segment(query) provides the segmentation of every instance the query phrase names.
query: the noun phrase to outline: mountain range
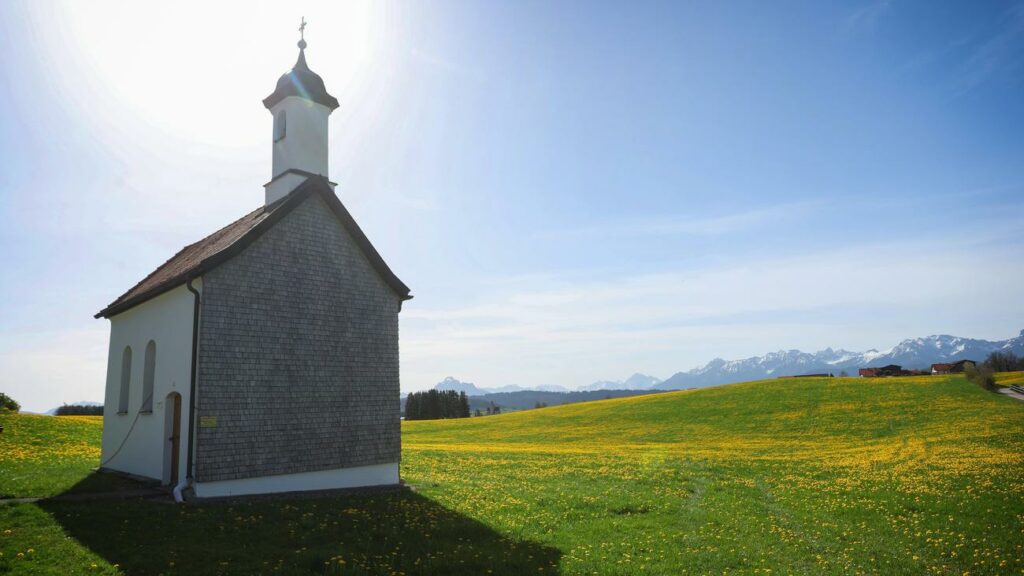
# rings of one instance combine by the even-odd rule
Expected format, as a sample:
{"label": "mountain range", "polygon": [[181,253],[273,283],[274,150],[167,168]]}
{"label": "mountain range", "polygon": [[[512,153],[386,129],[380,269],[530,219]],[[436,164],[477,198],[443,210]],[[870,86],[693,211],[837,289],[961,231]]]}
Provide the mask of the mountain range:
{"label": "mountain range", "polygon": [[[982,361],[994,351],[1010,352],[1024,357],[1024,329],[1018,336],[1006,340],[994,341],[945,335],[937,335],[905,340],[887,350],[872,349],[860,352],[828,348],[812,353],[795,350],[782,350],[744,359],[728,360],[717,358],[700,367],[677,373],[663,381],[655,377],[637,373],[623,381],[608,380],[577,387],[579,391],[635,390],[671,390],[693,388],[776,377],[818,373],[838,374],[845,371],[854,376],[858,368],[896,364],[908,369],[928,369],[931,364],[966,359]],[[434,389],[463,391],[472,396],[530,390],[553,392],[569,392],[568,388],[556,385],[534,386],[505,386],[498,388],[485,388],[449,377],[436,385]]]}
{"label": "mountain range", "polygon": [[568,388],[557,385],[540,385],[525,387],[514,385],[508,385],[491,388],[487,388],[479,387],[470,382],[463,382],[453,377],[449,376],[435,385],[433,388],[439,390],[452,390],[458,392],[464,392],[469,396],[480,396],[488,394],[517,392],[522,391],[569,392]]}
{"label": "mountain range", "polygon": [[663,381],[659,378],[639,373],[635,373],[624,381],[600,381],[579,387],[578,390],[583,391],[614,390],[640,390],[655,389]]}
{"label": "mountain range", "polygon": [[485,395],[526,391],[536,391],[562,393],[577,391],[582,392],[618,390],[658,390],[656,386],[663,381],[653,376],[637,373],[624,380],[606,380],[579,387],[573,390],[563,386],[550,384],[545,385],[531,386],[508,385],[499,387],[480,387],[470,382],[464,382],[450,376],[436,384],[433,388],[439,390],[453,390],[459,392],[464,392],[469,396],[481,396]]}
{"label": "mountain range", "polygon": [[683,389],[774,377],[818,373],[838,373],[846,371],[855,376],[857,368],[895,364],[907,369],[928,369],[931,364],[966,359],[982,362],[991,352],[1002,351],[1024,356],[1024,330],[1016,337],[1001,341],[992,341],[943,335],[904,340],[889,350],[881,351],[875,349],[859,352],[828,348],[814,353],[806,353],[798,350],[780,351],[740,360],[729,361],[717,358],[703,366],[675,374],[655,387],[662,390]]}

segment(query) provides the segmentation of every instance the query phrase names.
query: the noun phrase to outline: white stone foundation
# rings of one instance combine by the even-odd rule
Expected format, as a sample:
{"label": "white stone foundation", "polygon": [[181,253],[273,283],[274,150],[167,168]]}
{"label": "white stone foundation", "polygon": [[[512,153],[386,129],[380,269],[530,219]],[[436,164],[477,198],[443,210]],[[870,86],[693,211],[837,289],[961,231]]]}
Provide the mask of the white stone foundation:
{"label": "white stone foundation", "polygon": [[210,482],[198,482],[194,485],[195,495],[200,498],[210,498],[249,495],[311,491],[394,485],[399,484],[399,463],[385,464],[310,472]]}

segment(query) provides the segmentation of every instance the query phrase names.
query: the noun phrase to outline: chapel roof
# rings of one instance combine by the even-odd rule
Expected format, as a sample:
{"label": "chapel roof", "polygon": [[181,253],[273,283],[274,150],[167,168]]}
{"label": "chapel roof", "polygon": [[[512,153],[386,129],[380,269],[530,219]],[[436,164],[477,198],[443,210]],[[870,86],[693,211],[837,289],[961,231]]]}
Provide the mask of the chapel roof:
{"label": "chapel roof", "polygon": [[410,290],[390,269],[334,192],[326,178],[308,173],[302,173],[307,177],[306,181],[280,200],[268,205],[262,206],[195,243],[186,246],[133,287],[94,316],[109,318],[181,285],[190,279],[198,277],[234,256],[259,237],[304,200],[315,194],[322,198],[352,238],[375,270],[392,290],[403,300],[411,299]]}

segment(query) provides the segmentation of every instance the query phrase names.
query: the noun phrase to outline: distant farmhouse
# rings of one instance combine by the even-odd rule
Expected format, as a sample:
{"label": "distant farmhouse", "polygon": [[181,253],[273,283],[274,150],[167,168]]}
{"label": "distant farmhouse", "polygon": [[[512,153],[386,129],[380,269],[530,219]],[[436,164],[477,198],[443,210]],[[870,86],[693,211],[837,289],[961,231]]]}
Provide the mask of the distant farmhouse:
{"label": "distant farmhouse", "polygon": [[904,369],[899,365],[894,364],[881,367],[876,367],[860,368],[858,372],[860,377],[877,377],[908,376],[917,375],[962,373],[966,364],[975,364],[974,361],[965,359],[950,363],[940,363],[932,364],[930,370],[908,370]]}
{"label": "distant farmhouse", "polygon": [[931,365],[931,374],[944,374],[963,373],[965,369],[965,365],[968,364],[976,365],[976,361],[965,359],[950,363],[937,363]]}
{"label": "distant farmhouse", "polygon": [[900,376],[905,374],[901,366],[892,364],[883,367],[873,368],[863,368],[859,369],[859,376],[864,377],[879,377]]}
{"label": "distant farmhouse", "polygon": [[297,62],[262,103],[272,114],[272,178],[265,186],[264,205],[179,252],[95,316],[111,320],[101,462],[103,468],[156,479],[174,488],[176,499],[189,490],[201,497],[398,484],[400,452],[398,313],[411,292],[389,268],[336,195],[328,174],[328,116],[340,105],[306,63],[302,39]]}

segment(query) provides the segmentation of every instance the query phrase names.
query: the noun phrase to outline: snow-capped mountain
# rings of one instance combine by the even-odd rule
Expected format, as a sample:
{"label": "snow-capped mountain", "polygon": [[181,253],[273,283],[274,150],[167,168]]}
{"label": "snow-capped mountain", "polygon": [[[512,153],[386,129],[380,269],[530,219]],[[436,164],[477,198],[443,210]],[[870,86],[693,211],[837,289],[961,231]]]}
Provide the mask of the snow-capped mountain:
{"label": "snow-capped mountain", "polygon": [[578,390],[583,391],[606,390],[640,390],[651,389],[661,383],[661,379],[651,376],[639,373],[635,373],[624,381],[613,381],[607,380],[595,382],[589,385],[581,386]]}
{"label": "snow-capped mountain", "polygon": [[[1002,351],[1024,356],[1024,330],[1016,337],[1000,341],[992,341],[944,335],[934,335],[922,338],[908,339],[887,350],[870,349],[862,352],[828,348],[812,353],[795,350],[782,350],[740,360],[726,360],[717,358],[700,367],[677,373],[663,381],[653,376],[637,373],[624,380],[605,380],[579,387],[579,392],[615,390],[674,390],[785,376],[818,373],[839,373],[845,371],[855,376],[858,368],[896,364],[908,369],[928,369],[931,364],[966,359],[982,362],[991,352]],[[482,387],[449,376],[433,387],[438,390],[455,390],[474,396],[506,392],[534,391],[551,392],[571,392],[566,387],[551,384],[526,386],[512,385],[492,388]]]}
{"label": "snow-capped mountain", "polygon": [[858,368],[896,364],[908,369],[926,369],[933,363],[948,362],[963,359],[982,361],[993,351],[1002,351],[1024,356],[1024,330],[1016,337],[1001,341],[992,341],[940,335],[905,340],[885,352],[872,349],[861,353],[827,348],[815,353],[808,353],[797,350],[773,352],[762,356],[730,361],[717,358],[705,365],[685,372],[679,372],[652,388],[665,390],[707,386],[782,376],[816,373],[838,373],[844,370],[855,375]]}
{"label": "snow-capped mountain", "polygon": [[451,376],[449,376],[435,385],[433,389],[440,390],[450,390],[458,392],[464,392],[468,395],[482,395],[487,393],[489,391],[477,387],[475,384],[468,382],[463,382]]}
{"label": "snow-capped mountain", "polygon": [[[550,392],[569,392],[569,389],[563,386],[555,384],[544,384],[540,385],[532,386],[528,390]],[[519,388],[522,389],[527,389],[525,388]]]}

